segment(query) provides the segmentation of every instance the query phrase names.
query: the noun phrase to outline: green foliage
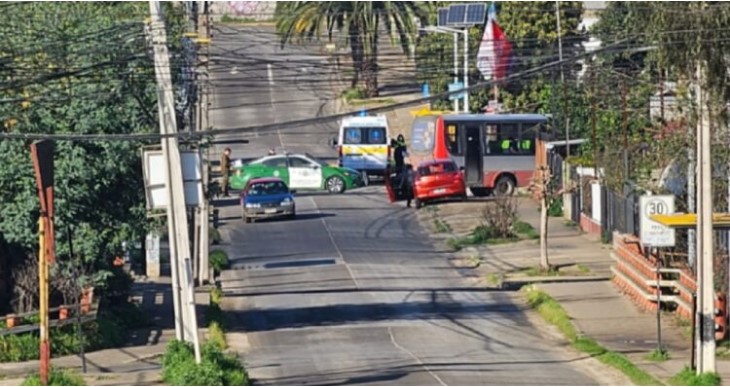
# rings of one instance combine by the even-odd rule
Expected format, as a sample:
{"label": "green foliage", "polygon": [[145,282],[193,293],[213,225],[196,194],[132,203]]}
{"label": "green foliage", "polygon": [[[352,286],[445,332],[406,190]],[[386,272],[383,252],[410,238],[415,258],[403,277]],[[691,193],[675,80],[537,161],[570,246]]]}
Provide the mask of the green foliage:
{"label": "green foliage", "polygon": [[648,360],[656,362],[663,362],[669,360],[670,358],[669,352],[662,348],[658,348],[654,350],[645,358]]}
{"label": "green foliage", "polygon": [[213,305],[220,305],[221,302],[223,297],[223,293],[221,289],[218,287],[213,287],[215,288],[211,289],[210,296],[210,304]]}
{"label": "green foliage", "polygon": [[[149,319],[136,305],[128,304],[121,304],[100,312],[97,319],[83,324],[83,331],[84,347],[86,351],[91,351],[122,346],[125,342],[129,331],[149,325]],[[17,362],[38,359],[39,355],[39,332],[30,332],[14,335],[0,336],[0,362]],[[51,329],[52,345],[51,352],[53,356],[61,356],[79,353],[80,342],[75,323]],[[32,323],[27,320],[22,323]]]}
{"label": "green foliage", "polygon": [[[86,384],[83,377],[70,370],[52,368],[49,375],[48,385],[53,386],[85,386]],[[35,373],[26,377],[21,386],[42,386],[39,373]]]}
{"label": "green foliage", "polygon": [[435,219],[434,220],[434,224],[437,232],[442,233],[447,233],[452,231],[451,226],[445,221],[441,219],[437,218]]}
{"label": "green foliage", "polygon": [[225,14],[221,17],[221,23],[236,24],[244,24],[255,23],[258,21],[254,18],[242,17],[233,17],[229,15]]}
{"label": "green foliage", "polygon": [[217,249],[210,252],[209,255],[209,261],[212,268],[218,273],[224,270],[229,268],[229,260],[228,255],[225,251]]}
{"label": "green foliage", "polygon": [[[498,22],[511,42],[518,57],[511,69],[511,74],[552,61],[557,54],[557,39],[555,3],[546,1],[528,2],[508,2],[496,2]],[[416,47],[417,78],[420,83],[429,82],[433,94],[445,92],[453,77],[453,38],[450,34],[433,33],[421,36]],[[555,80],[558,75],[557,71],[548,71],[527,79],[513,80],[500,87],[500,93],[506,108],[520,111],[545,112],[553,110],[554,98],[552,91],[547,84]],[[564,45],[563,50],[566,57],[573,55],[580,49],[581,32],[577,29],[581,20],[582,2],[561,2],[561,24],[562,40],[574,43]],[[475,91],[470,94],[470,112],[478,112],[492,97],[492,88]],[[483,34],[484,25],[469,29],[469,51],[472,58],[476,56]],[[476,67],[476,61],[471,61],[469,72],[471,85],[482,80],[481,74]],[[438,109],[450,109],[451,103],[446,100],[434,102],[434,107]],[[447,6],[449,2],[435,2],[430,18],[435,26],[435,10],[440,6]],[[570,74],[574,69],[566,69]]]}
{"label": "green foliage", "polygon": [[539,234],[532,225],[526,222],[522,221],[517,221],[513,223],[513,233],[522,235],[528,239],[535,239],[539,238]]}
{"label": "green foliage", "polygon": [[221,348],[213,342],[208,342],[203,345],[201,350],[202,360],[201,364],[196,364],[192,345],[173,340],[168,346],[162,360],[162,377],[165,382],[172,385],[207,385],[211,386],[234,385],[250,385],[248,374],[235,355],[223,353]]}
{"label": "green foliage", "polygon": [[218,322],[215,321],[210,323],[208,327],[209,331],[209,341],[213,342],[222,349],[227,349],[227,344],[225,334],[221,326]]}
{"label": "green foliage", "polygon": [[550,206],[548,209],[548,216],[553,217],[562,217],[563,215],[563,201],[562,197],[560,197],[553,201],[552,201]]}
{"label": "green foliage", "polygon": [[[50,3],[18,2],[2,7],[6,22],[2,34],[4,64],[0,70],[5,85],[0,92],[0,99],[11,102],[0,105],[0,115],[5,132],[20,133],[130,134],[158,132],[154,65],[147,53],[143,23],[149,12],[148,4],[138,2],[116,3],[87,2],[81,3],[54,2]],[[147,224],[139,143],[105,141],[78,143],[60,141],[55,143],[55,227],[57,240],[55,253],[60,257],[67,256],[69,233],[77,256],[92,266],[92,272],[107,270],[124,240],[138,240],[145,234]],[[15,264],[21,264],[27,253],[38,251],[37,225],[39,206],[28,140],[5,140],[0,143],[0,234],[5,242],[21,247],[12,257]],[[185,27],[184,8],[165,4],[165,14],[170,26],[168,38],[173,53],[179,49],[181,33]],[[176,81],[180,79],[176,68]]]}
{"label": "green foliage", "polygon": [[534,309],[549,323],[557,327],[575,348],[622,372],[636,385],[662,385],[659,381],[636,366],[622,354],[607,350],[594,340],[583,336],[579,336],[577,331],[573,325],[570,317],[561,305],[549,295],[533,285],[527,285],[521,289],[525,296],[529,305]]}
{"label": "green foliage", "polygon": [[673,385],[686,386],[718,386],[722,383],[720,376],[716,373],[704,373],[697,375],[695,371],[688,367],[684,367],[682,371],[670,379],[670,383]]}
{"label": "green foliage", "polygon": [[368,98],[367,92],[364,88],[358,87],[352,87],[346,89],[342,91],[341,95],[346,101],[359,100]]}

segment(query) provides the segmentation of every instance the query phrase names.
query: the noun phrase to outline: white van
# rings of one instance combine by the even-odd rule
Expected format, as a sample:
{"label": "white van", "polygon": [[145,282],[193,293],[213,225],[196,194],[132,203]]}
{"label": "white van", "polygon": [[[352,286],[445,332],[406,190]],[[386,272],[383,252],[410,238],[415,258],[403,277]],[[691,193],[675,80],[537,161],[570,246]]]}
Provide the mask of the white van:
{"label": "white van", "polygon": [[387,118],[381,114],[377,116],[355,116],[342,119],[339,130],[339,135],[337,139],[339,166],[346,167],[362,172],[364,183],[368,184],[368,176],[383,176],[388,165],[389,149],[389,140],[390,136]]}

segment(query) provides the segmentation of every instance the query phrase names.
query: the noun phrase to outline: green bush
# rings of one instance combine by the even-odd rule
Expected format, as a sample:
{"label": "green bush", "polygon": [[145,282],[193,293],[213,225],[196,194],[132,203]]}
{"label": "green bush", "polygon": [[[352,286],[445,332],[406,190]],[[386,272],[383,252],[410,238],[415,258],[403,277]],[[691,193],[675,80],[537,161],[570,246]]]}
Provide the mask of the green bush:
{"label": "green bush", "polygon": [[195,363],[192,345],[173,340],[168,346],[162,360],[162,377],[165,382],[172,385],[206,385],[210,386],[233,385],[249,385],[248,375],[236,355],[225,354],[217,344],[212,342],[205,343],[201,349],[202,360],[200,364]]}
{"label": "green bush", "polygon": [[209,253],[209,261],[215,272],[219,273],[224,270],[229,268],[229,262],[228,255],[225,251],[217,249],[219,250],[214,250]]}
{"label": "green bush", "polygon": [[209,341],[214,343],[222,349],[227,349],[227,344],[225,334],[219,322],[213,320],[208,327],[209,331]]}
{"label": "green bush", "polygon": [[223,297],[223,293],[221,289],[217,287],[215,287],[211,289],[210,294],[210,303],[213,304],[220,305],[221,302]]}
{"label": "green bush", "polygon": [[349,88],[345,90],[341,93],[341,95],[346,101],[350,101],[356,99],[366,99],[368,98],[367,91],[363,88],[356,87],[354,88]]}
{"label": "green bush", "polygon": [[[82,376],[76,374],[69,370],[58,369],[52,368],[49,376],[48,385],[53,386],[85,386],[86,384]],[[40,375],[36,373],[34,373],[25,378],[22,384],[24,386],[41,386]]]}
{"label": "green bush", "polygon": [[548,209],[548,216],[551,217],[562,217],[563,215],[563,202],[562,198],[558,198],[558,199],[552,202],[550,207]]}
{"label": "green bush", "polygon": [[685,367],[682,371],[670,379],[670,383],[673,385],[696,386],[716,386],[721,385],[721,377],[716,373],[704,373],[697,375],[695,371],[688,367]]}
{"label": "green bush", "polygon": [[516,221],[513,225],[513,232],[517,234],[523,235],[525,237],[529,239],[535,239],[539,238],[539,234],[531,224],[521,221]]}

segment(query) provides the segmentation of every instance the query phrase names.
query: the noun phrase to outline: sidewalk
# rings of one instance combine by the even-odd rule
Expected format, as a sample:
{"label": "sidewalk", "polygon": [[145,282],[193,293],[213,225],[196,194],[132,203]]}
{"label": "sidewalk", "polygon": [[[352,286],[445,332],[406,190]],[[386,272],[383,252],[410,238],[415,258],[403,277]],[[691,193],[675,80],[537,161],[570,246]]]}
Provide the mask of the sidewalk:
{"label": "sidewalk", "polygon": [[[152,385],[161,383],[160,374],[160,357],[164,352],[167,342],[175,336],[174,328],[172,296],[169,276],[153,280],[138,279],[132,286],[132,299],[141,304],[148,313],[151,323],[150,327],[135,331],[130,337],[126,346],[86,353],[87,373],[84,375],[89,385]],[[27,374],[38,372],[39,360],[15,363],[0,363],[0,385],[19,385]],[[75,354],[51,359],[52,367],[73,369],[81,374],[81,358]]]}
{"label": "sidewalk", "polygon": [[[539,264],[539,244],[537,240],[524,241],[512,244],[465,248],[456,254],[463,262],[474,261],[475,256],[481,257],[481,264],[471,272],[476,281],[488,287],[486,279],[490,275],[514,272],[505,276],[505,286],[516,288],[527,282],[539,283],[538,287],[558,301],[566,311],[579,333],[594,339],[607,349],[622,353],[643,370],[665,382],[691,363],[691,338],[683,332],[687,329],[678,325],[676,317],[671,314],[662,314],[662,343],[670,355],[670,360],[663,362],[648,361],[644,358],[657,347],[657,327],[656,314],[642,311],[610,281],[613,261],[610,255],[611,247],[603,244],[596,238],[584,234],[575,227],[566,225],[562,218],[550,218],[549,229],[549,256],[551,265],[568,266],[580,265],[590,271],[579,276],[561,277],[528,277],[514,273]],[[480,200],[475,203],[450,203],[439,206],[438,216],[451,225],[453,234],[466,233],[479,223],[481,208],[486,201]],[[527,198],[520,198],[518,217],[539,230],[539,214],[536,203]],[[730,381],[730,361],[718,359],[717,370],[726,385]]]}

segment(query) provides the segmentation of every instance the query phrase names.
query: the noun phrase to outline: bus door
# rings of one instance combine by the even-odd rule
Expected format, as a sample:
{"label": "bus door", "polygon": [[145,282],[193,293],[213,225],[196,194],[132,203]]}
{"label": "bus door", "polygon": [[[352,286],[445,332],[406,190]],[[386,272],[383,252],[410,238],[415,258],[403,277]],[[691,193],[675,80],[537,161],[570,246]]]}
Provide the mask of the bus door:
{"label": "bus door", "polygon": [[483,142],[481,137],[482,132],[480,123],[465,123],[463,128],[465,148],[464,157],[464,175],[465,181],[468,186],[483,186],[483,151],[482,146]]}

